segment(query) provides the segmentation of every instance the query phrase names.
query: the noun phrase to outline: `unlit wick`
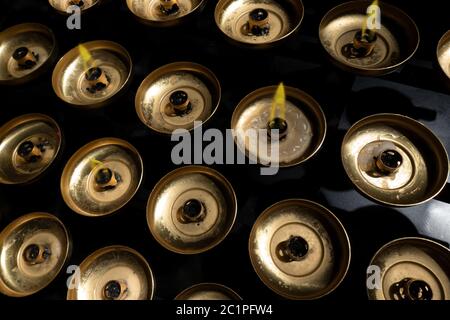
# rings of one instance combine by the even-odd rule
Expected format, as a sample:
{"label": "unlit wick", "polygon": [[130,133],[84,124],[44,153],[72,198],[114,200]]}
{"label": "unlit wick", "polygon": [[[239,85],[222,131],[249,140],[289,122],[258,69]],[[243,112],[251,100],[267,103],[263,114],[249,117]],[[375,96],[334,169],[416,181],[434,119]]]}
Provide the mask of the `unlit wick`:
{"label": "unlit wick", "polygon": [[253,10],[249,13],[249,17],[248,26],[249,30],[252,35],[259,36],[267,35],[268,34],[270,30],[269,19],[269,14],[267,10],[260,8],[258,8]]}
{"label": "unlit wick", "polygon": [[109,84],[109,80],[107,76],[100,67],[92,67],[86,71],[85,76],[86,80],[88,81],[90,85],[87,89],[90,93],[94,93],[98,91],[104,90]]}
{"label": "unlit wick", "polygon": [[167,15],[171,15],[176,13],[179,12],[180,8],[177,0],[160,0],[160,9],[163,14]]}
{"label": "unlit wick", "polygon": [[20,68],[25,69],[30,69],[36,65],[38,60],[39,56],[28,49],[29,48],[23,47],[18,47],[14,52],[12,56],[14,60],[16,60]]}

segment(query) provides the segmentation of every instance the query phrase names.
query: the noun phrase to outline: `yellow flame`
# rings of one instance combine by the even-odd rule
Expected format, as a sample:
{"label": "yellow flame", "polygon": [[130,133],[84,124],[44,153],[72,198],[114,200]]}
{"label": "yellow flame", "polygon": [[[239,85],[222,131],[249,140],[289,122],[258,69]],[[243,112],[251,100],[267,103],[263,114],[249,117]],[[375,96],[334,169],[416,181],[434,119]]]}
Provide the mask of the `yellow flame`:
{"label": "yellow flame", "polygon": [[286,108],[286,99],[285,90],[283,82],[281,82],[278,87],[276,91],[273,99],[271,111],[270,120],[273,120],[276,116],[276,110],[279,109],[279,115],[278,117],[283,120],[285,120]]}
{"label": "yellow flame", "polygon": [[92,169],[93,169],[98,166],[101,165],[102,165],[104,164],[100,161],[94,158],[90,159],[91,170]]}
{"label": "yellow flame", "polygon": [[[371,16],[371,14],[369,13],[367,13],[366,18],[364,20],[362,27],[362,34],[363,36],[366,32],[368,28],[368,22]],[[379,5],[379,1],[378,0],[374,0],[370,6],[369,7],[373,6],[377,6]],[[372,31],[374,31],[373,29]]]}
{"label": "yellow flame", "polygon": [[94,66],[94,62],[91,54],[87,48],[81,44],[80,43],[78,47],[80,55],[83,61],[85,71]]}

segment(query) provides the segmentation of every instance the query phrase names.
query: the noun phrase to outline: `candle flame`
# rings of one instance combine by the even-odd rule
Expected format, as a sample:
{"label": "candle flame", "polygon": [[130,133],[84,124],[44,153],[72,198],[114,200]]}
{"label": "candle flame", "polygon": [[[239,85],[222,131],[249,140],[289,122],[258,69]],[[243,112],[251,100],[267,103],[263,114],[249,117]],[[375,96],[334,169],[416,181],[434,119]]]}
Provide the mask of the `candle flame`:
{"label": "candle flame", "polygon": [[94,64],[93,58],[91,54],[87,48],[81,44],[80,43],[78,47],[81,58],[83,60],[84,70],[86,71],[95,65]]}
{"label": "candle flame", "polygon": [[[375,32],[376,32],[375,30],[376,28],[371,24],[369,27],[369,19],[374,18],[374,17],[377,13],[374,11],[369,11],[368,9],[366,17],[364,20],[362,27],[362,35],[366,34],[367,30],[369,30]],[[374,6],[377,7],[379,7],[379,2],[378,0],[374,0],[370,6],[367,8],[370,8]]]}
{"label": "candle flame", "polygon": [[276,114],[277,108],[279,111],[279,115],[278,117],[283,120],[285,120],[286,110],[286,99],[285,90],[283,82],[281,82],[278,87],[276,91],[273,99],[271,111],[270,120],[272,120],[276,118]]}
{"label": "candle flame", "polygon": [[91,170],[92,169],[93,169],[100,165],[103,166],[103,162],[100,161],[94,158],[90,159]]}

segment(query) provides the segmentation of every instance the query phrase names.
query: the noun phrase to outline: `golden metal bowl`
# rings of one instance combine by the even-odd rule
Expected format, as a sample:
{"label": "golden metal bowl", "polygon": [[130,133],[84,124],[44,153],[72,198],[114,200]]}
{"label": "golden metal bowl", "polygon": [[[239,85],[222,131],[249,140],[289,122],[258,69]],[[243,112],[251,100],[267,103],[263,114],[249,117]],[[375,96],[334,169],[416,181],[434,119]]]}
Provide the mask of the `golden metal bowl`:
{"label": "golden metal bowl", "polygon": [[152,26],[161,27],[165,27],[177,25],[184,22],[195,13],[201,11],[204,7],[206,3],[206,0],[145,0],[141,1],[127,0],[126,2],[129,9],[141,22]]}
{"label": "golden metal bowl", "polygon": [[51,118],[42,114],[26,114],[13,119],[0,127],[0,183],[7,184],[18,184],[30,182],[38,178],[53,162],[57,156],[61,147],[62,139],[61,131],[57,123]]}
{"label": "golden metal bowl", "polygon": [[45,26],[37,23],[25,23],[13,26],[0,32],[0,67],[0,85],[5,84],[9,85],[22,84],[34,79],[47,70],[55,61],[57,54],[56,40],[52,30]]}
{"label": "golden metal bowl", "polygon": [[430,130],[420,123],[410,118],[395,114],[378,114],[364,118],[351,127],[344,138],[341,150],[341,159],[346,172],[352,182],[363,194],[372,199],[383,204],[395,206],[411,206],[423,203],[435,197],[444,187],[448,178],[449,162],[445,148],[439,140]]}
{"label": "golden metal bowl", "polygon": [[219,82],[215,75],[208,69],[201,65],[189,62],[176,62],[160,67],[147,76],[138,89],[135,100],[136,111],[140,119],[145,125],[159,133],[170,134],[177,129],[181,129],[194,130],[194,121],[201,121],[205,123],[211,118],[218,108],[221,97],[221,90]]}
{"label": "golden metal bowl", "polygon": [[207,251],[222,242],[232,228],[237,214],[237,200],[232,186],[220,173],[208,167],[196,166],[187,166],[175,170],[166,175],[156,184],[149,197],[147,207],[147,221],[151,232],[157,241],[167,249],[177,253],[186,254],[195,254]]}
{"label": "golden metal bowl", "polygon": [[56,10],[61,13],[67,14],[68,12],[69,14],[68,9],[72,6],[78,6],[82,11],[83,12],[89,9],[96,7],[102,3],[104,1],[100,0],[48,0],[49,4]]}
{"label": "golden metal bowl", "polygon": [[153,273],[149,265],[143,256],[133,249],[123,246],[110,246],[98,250],[91,254],[80,264],[79,269],[71,279],[69,288],[67,294],[67,300],[152,300],[155,288],[155,281]]}
{"label": "golden metal bowl", "polygon": [[447,81],[447,84],[450,88],[450,30],[443,35],[438,44],[437,51],[437,56],[439,65]]}
{"label": "golden metal bowl", "polygon": [[132,72],[132,63],[131,58],[127,50],[117,43],[104,40],[87,42],[72,49],[61,58],[54,69],[52,79],[52,85],[55,92],[58,97],[65,102],[73,106],[86,109],[91,108],[97,108],[106,105],[123,92],[130,79]]}
{"label": "golden metal bowl", "polygon": [[263,1],[259,0],[219,0],[215,9],[215,22],[218,27],[232,42],[249,47],[258,48],[265,48],[280,42],[295,33],[299,28],[304,16],[304,8],[301,0],[267,0]]}
{"label": "golden metal bowl", "polygon": [[[281,140],[277,140],[279,143],[279,156],[278,162],[281,167],[288,167],[300,164],[311,158],[321,147],[325,139],[327,129],[326,118],[319,104],[310,96],[306,93],[298,89],[290,87],[285,87],[286,101],[286,105],[285,120],[287,124],[287,129],[285,138]],[[235,142],[242,152],[246,154],[250,159],[257,159],[258,163],[265,165],[269,163],[273,164],[277,162],[266,150],[271,150],[272,139],[259,137],[258,142],[259,147],[257,152],[250,144],[251,139],[246,139],[246,133],[250,130],[266,130],[270,121],[271,110],[275,93],[278,87],[274,86],[269,86],[257,90],[244,97],[239,103],[233,113],[231,123],[231,127],[234,131]],[[264,143],[266,147],[261,147]]]}
{"label": "golden metal bowl", "polygon": [[418,29],[414,21],[405,13],[399,9],[386,3],[379,3],[381,14],[381,29],[376,30],[376,38],[371,49],[365,54],[353,54],[355,36],[362,29],[367,17],[367,8],[371,5],[372,1],[351,1],[339,5],[328,12],[323,18],[319,27],[319,37],[322,45],[335,64],[345,70],[364,75],[377,76],[393,72],[411,58],[419,46],[420,38]]}
{"label": "golden metal bowl", "polygon": [[280,295],[290,299],[317,299],[330,293],[341,283],[347,272],[350,262],[350,243],[346,232],[340,221],[327,208],[308,200],[292,199],[279,202],[266,209],[257,219],[251,231],[249,242],[249,252],[253,267],[260,278],[271,290]]}
{"label": "golden metal bowl", "polygon": [[242,300],[242,298],[235,292],[231,289],[225,286],[220,284],[210,283],[202,283],[190,287],[184,290],[176,296],[175,300]]}
{"label": "golden metal bowl", "polygon": [[369,286],[367,291],[370,300],[450,300],[450,250],[438,243],[427,239],[413,237],[409,238],[403,238],[392,241],[385,245],[376,253],[371,262],[367,282]]}
{"label": "golden metal bowl", "polygon": [[143,178],[143,163],[138,151],[130,144],[123,140],[115,138],[103,138],[89,143],[81,148],[70,158],[63,171],[60,185],[63,198],[66,203],[73,211],[84,216],[95,217],[108,215],[118,210],[130,201],[137,191]]}
{"label": "golden metal bowl", "polygon": [[14,297],[21,297],[30,295],[39,291],[46,287],[59,274],[70,254],[71,248],[71,243],[68,232],[62,222],[57,218],[51,214],[38,212],[25,215],[17,219],[7,226],[0,234],[0,292],[6,295]]}

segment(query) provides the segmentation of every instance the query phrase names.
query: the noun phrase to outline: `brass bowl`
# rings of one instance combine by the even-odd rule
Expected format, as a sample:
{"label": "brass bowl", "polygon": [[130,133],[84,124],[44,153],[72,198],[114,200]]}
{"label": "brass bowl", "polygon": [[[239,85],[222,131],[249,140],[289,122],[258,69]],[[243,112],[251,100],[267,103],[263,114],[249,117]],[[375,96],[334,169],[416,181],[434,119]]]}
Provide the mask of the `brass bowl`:
{"label": "brass bowl", "polygon": [[304,16],[304,8],[301,0],[267,0],[263,1],[259,0],[219,0],[215,9],[215,21],[217,26],[228,39],[237,44],[255,48],[266,48],[278,43],[295,33],[299,28]]}
{"label": "brass bowl", "polygon": [[251,231],[249,242],[249,251],[252,265],[258,275],[265,285],[278,294],[290,299],[317,299],[330,293],[342,282],[348,270],[351,256],[349,239],[343,226],[333,213],[324,207],[311,201],[296,199],[289,199],[277,203],[268,208],[258,217]]}
{"label": "brass bowl", "polygon": [[194,14],[202,10],[206,4],[206,0],[145,0],[141,1],[125,0],[130,11],[137,17],[140,22],[153,26],[160,27],[166,27],[178,25],[184,22]]}
{"label": "brass bowl", "polygon": [[[132,72],[132,63],[131,58],[126,49],[119,44],[114,42],[101,40],[83,43],[84,51],[77,47],[73,48],[60,59],[53,72],[52,81],[52,85],[55,92],[58,97],[65,102],[75,107],[87,109],[101,107],[109,103],[121,93],[122,93],[129,82]],[[100,76],[90,72],[93,70],[99,70]],[[86,50],[89,53],[83,55]],[[86,55],[90,55],[89,59]]]}
{"label": "brass bowl", "polygon": [[79,7],[80,7],[81,11],[84,12],[99,5],[104,1],[102,0],[48,0],[49,4],[56,10],[60,13],[64,13],[65,14],[69,13],[68,8],[75,5]]}
{"label": "brass bowl", "polygon": [[[438,243],[427,239],[413,237],[408,238],[403,238],[392,241],[382,247],[374,256],[370,264],[370,271],[368,275],[367,283],[371,286],[367,291],[370,300],[450,300],[450,250]],[[379,275],[379,284],[376,279]]]}
{"label": "brass bowl", "polygon": [[0,292],[6,295],[14,297],[23,297],[36,293],[44,288],[53,281],[62,269],[71,252],[71,243],[68,232],[62,222],[52,214],[36,212],[25,215],[17,219],[8,225],[0,234]]}
{"label": "brass bowl", "polygon": [[225,286],[220,284],[210,283],[202,283],[190,287],[184,290],[176,296],[175,300],[242,300],[242,298],[235,292],[231,289]]}
{"label": "brass bowl", "polygon": [[67,294],[67,300],[152,300],[155,288],[155,281],[153,273],[148,263],[143,256],[133,249],[123,246],[110,246],[98,250],[91,254],[79,265],[78,276],[72,276]]}
{"label": "brass bowl", "polygon": [[319,37],[322,45],[334,63],[338,66],[347,71],[364,75],[377,76],[386,74],[394,71],[410,59],[415,53],[419,45],[420,39],[418,28],[413,20],[405,13],[401,10],[393,6],[386,3],[380,2],[379,6],[381,10],[381,29],[377,31],[377,38],[373,45],[374,45],[372,53],[368,55],[356,56],[349,54],[353,42],[357,32],[361,30],[367,16],[366,12],[367,8],[371,5],[372,1],[351,1],[339,5],[328,12],[323,18],[319,27]]}
{"label": "brass bowl", "polygon": [[350,128],[343,140],[341,151],[341,157],[344,168],[351,181],[366,196],[380,203],[393,206],[411,206],[423,203],[433,198],[442,190],[446,183],[449,170],[449,161],[445,148],[439,140],[430,130],[420,123],[410,118],[395,114],[377,114],[362,119]]}
{"label": "brass bowl", "polygon": [[13,26],[0,32],[0,67],[0,84],[11,85],[22,84],[34,79],[47,70],[55,61],[57,54],[56,40],[54,34],[51,29],[43,25],[35,23],[25,23]]}
{"label": "brass bowl", "polygon": [[0,183],[7,184],[18,184],[31,182],[39,177],[53,162],[58,155],[62,142],[62,136],[61,131],[57,123],[51,118],[42,114],[26,114],[13,119],[0,127]]}
{"label": "brass bowl", "polygon": [[437,56],[438,62],[443,74],[444,74],[448,87],[450,87],[450,30],[443,35],[438,44],[437,51]]}
{"label": "brass bowl", "polygon": [[274,95],[277,89],[276,85],[257,89],[249,94],[240,101],[233,113],[231,123],[231,127],[234,132],[234,139],[239,149],[251,159],[257,159],[258,163],[265,165],[278,163],[280,167],[289,167],[297,165],[306,161],[312,157],[321,147],[325,139],[327,128],[326,118],[319,104],[310,96],[306,93],[298,89],[290,87],[285,87],[286,101],[286,119],[287,127],[286,138],[279,140],[279,151],[278,162],[268,153],[262,151],[271,149],[272,140],[268,138],[258,137],[258,143],[260,146],[264,144],[265,148],[259,147],[256,154],[250,145],[251,139],[245,139],[247,133],[249,129],[260,130],[266,130],[269,122]]}
{"label": "brass bowl", "polygon": [[118,210],[130,201],[137,191],[143,178],[143,163],[138,151],[130,144],[123,140],[115,138],[103,138],[89,143],[81,148],[70,158],[63,171],[60,185],[63,198],[67,205],[78,214],[91,217],[105,216]]}
{"label": "brass bowl", "polygon": [[[221,97],[221,90],[219,82],[215,75],[208,69],[198,64],[187,62],[176,62],[160,67],[147,76],[141,84],[137,92],[135,100],[136,111],[141,121],[151,129],[157,132],[165,134],[170,134],[177,129],[194,130],[194,121],[201,121],[205,123],[211,118],[218,108]],[[173,105],[171,101],[174,95],[184,93],[190,107],[183,110],[178,107]]]}
{"label": "brass bowl", "polygon": [[187,254],[195,254],[207,251],[222,242],[231,230],[237,215],[237,200],[232,186],[220,173],[210,168],[199,166],[186,166],[175,170],[166,175],[156,184],[149,197],[147,207],[147,223],[152,234],[159,243],[167,249],[176,253]]}

